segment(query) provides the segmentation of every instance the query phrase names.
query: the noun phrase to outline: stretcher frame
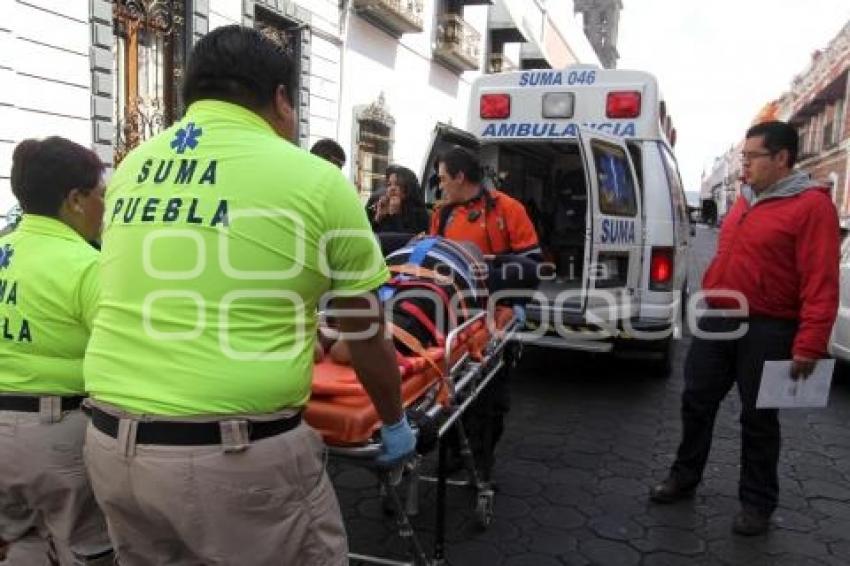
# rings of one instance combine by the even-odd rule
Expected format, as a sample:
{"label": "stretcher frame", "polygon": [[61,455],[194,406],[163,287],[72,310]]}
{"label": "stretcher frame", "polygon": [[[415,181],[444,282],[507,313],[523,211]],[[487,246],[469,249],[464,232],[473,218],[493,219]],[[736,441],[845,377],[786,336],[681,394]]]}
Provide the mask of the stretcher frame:
{"label": "stretcher frame", "polygon": [[[503,327],[494,331],[483,349],[482,360],[474,361],[468,351],[452,364],[450,354],[461,333],[483,319],[487,323],[487,312],[479,312],[449,333],[446,338],[443,362],[444,378],[439,380],[406,411],[414,411],[433,419],[440,419],[436,437],[437,463],[437,476],[431,477],[420,475],[420,467],[424,457],[418,454],[409,461],[392,469],[380,469],[373,463],[381,448],[380,439],[374,436],[365,446],[328,446],[329,455],[333,458],[362,465],[374,471],[378,477],[380,493],[384,498],[385,509],[395,514],[398,537],[407,542],[411,560],[403,561],[349,552],[348,558],[356,563],[389,566],[439,566],[445,564],[446,498],[447,487],[472,487],[476,493],[475,515],[480,527],[487,528],[493,520],[495,494],[490,484],[479,474],[461,418],[506,364],[504,357],[506,348],[522,325],[514,314]],[[419,513],[419,481],[436,483],[437,494],[433,552],[429,558],[409,518]],[[447,468],[447,445],[442,439],[452,428],[456,429],[460,445],[460,452],[468,480],[449,480]],[[406,470],[408,476],[407,495],[404,504],[399,494],[402,477]],[[448,383],[450,403],[443,404],[438,401],[439,389]],[[419,432],[414,426],[414,431],[418,436]]]}

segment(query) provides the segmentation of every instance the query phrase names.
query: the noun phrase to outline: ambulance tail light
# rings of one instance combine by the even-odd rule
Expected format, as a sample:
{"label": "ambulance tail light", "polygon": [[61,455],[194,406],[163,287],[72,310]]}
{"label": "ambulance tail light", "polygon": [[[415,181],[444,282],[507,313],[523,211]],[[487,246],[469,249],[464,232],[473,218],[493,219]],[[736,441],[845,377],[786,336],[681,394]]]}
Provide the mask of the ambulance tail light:
{"label": "ambulance tail light", "polygon": [[641,111],[641,93],[638,91],[617,91],[615,92],[609,92],[607,96],[606,107],[606,116],[609,118],[635,118],[639,116]]}
{"label": "ambulance tail light", "polygon": [[507,94],[483,94],[480,99],[480,117],[483,119],[505,119],[510,117],[511,111],[511,97]]}
{"label": "ambulance tail light", "polygon": [[668,291],[672,290],[674,261],[674,249],[671,247],[654,247],[651,252],[650,273],[650,280],[649,289],[652,291]]}

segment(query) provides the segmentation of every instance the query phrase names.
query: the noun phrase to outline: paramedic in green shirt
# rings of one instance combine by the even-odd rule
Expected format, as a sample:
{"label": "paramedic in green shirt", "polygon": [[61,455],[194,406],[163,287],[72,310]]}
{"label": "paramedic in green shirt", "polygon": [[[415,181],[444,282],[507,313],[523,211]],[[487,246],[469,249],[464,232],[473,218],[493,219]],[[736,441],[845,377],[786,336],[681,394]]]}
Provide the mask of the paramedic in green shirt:
{"label": "paramedic in green shirt", "polygon": [[86,420],[80,409],[84,393],[83,359],[98,301],[98,252],[86,242],[99,236],[104,210],[103,166],[94,152],[64,138],[53,137],[43,140],[27,139],[16,146],[12,157],[11,187],[25,214],[16,230],[0,238],[0,539],[11,542],[8,564],[45,564],[48,544],[37,544],[35,538],[40,535],[51,540],[53,559],[63,566],[82,564],[112,564],[112,553],[104,519],[97,506],[82,461]]}
{"label": "paramedic in green shirt", "polygon": [[365,308],[389,275],[356,193],[337,168],[293,144],[297,119],[293,106],[296,70],[288,53],[272,40],[250,28],[227,26],[212,31],[195,45],[185,76],[184,99],[189,108],[181,121],[129,153],[108,185],[102,263],[102,299],[83,369],[93,411],[86,457],[95,493],[108,519],[122,565],[178,563],[323,566],[346,564],[347,544],[339,507],[323,465],[323,445],[317,433],[301,421],[301,411],[310,397],[317,308],[326,292],[347,294],[334,306],[351,311],[338,318],[344,333],[371,329],[352,345],[353,364],[384,423],[382,463],[392,464],[411,454],[416,441],[400,407],[400,380],[394,352],[381,327],[381,316]]}

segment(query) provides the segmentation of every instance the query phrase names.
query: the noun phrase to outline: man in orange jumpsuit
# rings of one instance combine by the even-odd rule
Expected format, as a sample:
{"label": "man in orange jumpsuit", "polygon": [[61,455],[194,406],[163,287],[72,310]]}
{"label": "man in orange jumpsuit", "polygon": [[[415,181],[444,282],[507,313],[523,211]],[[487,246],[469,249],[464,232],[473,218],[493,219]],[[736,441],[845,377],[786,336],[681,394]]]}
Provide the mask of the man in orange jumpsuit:
{"label": "man in orange jumpsuit", "polygon": [[[430,225],[430,234],[443,236],[452,240],[474,243],[490,259],[489,290],[536,286],[536,267],[542,256],[536,231],[522,203],[502,192],[484,187],[482,168],[478,157],[467,149],[455,146],[438,158],[438,178],[444,199],[434,210]],[[474,454],[485,480],[489,480],[495,446],[503,433],[505,415],[510,408],[509,369],[510,363],[506,363],[505,368],[496,375],[489,387],[485,389],[464,420]],[[517,273],[514,269],[498,269],[505,263],[519,265],[523,274],[518,280],[504,280],[501,276],[505,272]]]}

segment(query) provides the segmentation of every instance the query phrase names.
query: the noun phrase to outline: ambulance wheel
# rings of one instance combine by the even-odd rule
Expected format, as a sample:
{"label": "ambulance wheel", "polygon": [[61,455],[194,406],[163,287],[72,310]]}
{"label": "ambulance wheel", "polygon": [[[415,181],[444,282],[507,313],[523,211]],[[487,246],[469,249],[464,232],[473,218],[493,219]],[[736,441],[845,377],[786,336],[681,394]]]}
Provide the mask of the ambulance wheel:
{"label": "ambulance wheel", "polygon": [[489,489],[481,490],[477,495],[475,514],[477,523],[480,528],[485,529],[491,525],[494,517],[494,492]]}

